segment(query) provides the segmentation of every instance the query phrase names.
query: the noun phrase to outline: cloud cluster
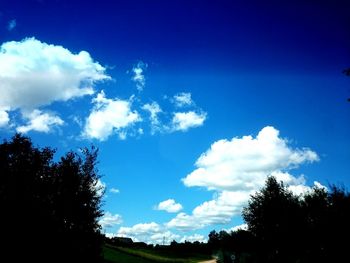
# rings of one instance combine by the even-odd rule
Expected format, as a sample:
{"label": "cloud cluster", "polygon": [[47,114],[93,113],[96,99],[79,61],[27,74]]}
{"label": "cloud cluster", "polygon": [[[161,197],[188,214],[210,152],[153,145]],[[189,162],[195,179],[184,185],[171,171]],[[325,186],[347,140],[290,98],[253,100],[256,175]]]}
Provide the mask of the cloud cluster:
{"label": "cloud cluster", "polygon": [[267,126],[261,130],[255,138],[251,136],[236,137],[230,140],[221,140],[214,142],[208,150],[199,157],[195,164],[197,168],[192,172],[182,179],[184,184],[189,187],[197,186],[206,188],[209,190],[215,190],[217,193],[213,200],[207,201],[201,204],[194,209],[191,214],[180,213],[167,223],[167,227],[187,231],[201,228],[211,225],[229,223],[232,217],[240,214],[243,206],[247,204],[250,196],[264,185],[267,176],[272,175],[289,186],[290,190],[297,194],[301,194],[310,189],[306,184],[304,176],[295,177],[288,172],[302,164],[315,162],[319,160],[318,155],[313,151],[307,148],[299,149],[294,149],[289,145],[287,140],[279,137],[279,131],[273,127]]}
{"label": "cloud cluster", "polygon": [[122,237],[129,237],[136,241],[149,243],[156,244],[163,244],[161,243],[169,244],[173,240],[180,238],[180,236],[171,232],[155,222],[149,223],[143,223],[137,224],[131,227],[120,227],[116,235]]}
{"label": "cloud cluster", "polygon": [[176,213],[183,209],[182,205],[178,203],[173,199],[170,199],[163,201],[159,203],[156,207],[156,210],[162,210],[171,213]]}
{"label": "cloud cluster", "polygon": [[[96,83],[110,78],[105,72],[105,68],[97,62],[94,62],[90,55],[85,50],[75,54],[60,45],[51,45],[40,41],[34,38],[27,38],[21,41],[12,41],[3,43],[0,47],[0,127],[8,125],[10,120],[9,116],[9,112],[20,109],[22,115],[27,124],[17,127],[17,131],[25,133],[32,130],[40,132],[49,132],[52,127],[58,126],[64,123],[60,117],[38,109],[40,107],[46,106],[57,101],[66,101],[88,95],[92,95],[94,91],[93,87]],[[16,22],[13,22],[8,25],[14,27]]]}
{"label": "cloud cluster", "polygon": [[[9,127],[15,127],[18,132],[26,133],[32,131],[48,133],[55,127],[67,124],[60,116],[49,111],[45,108],[55,102],[64,102],[83,97],[87,95],[91,96],[95,94],[95,84],[112,78],[106,74],[106,69],[92,58],[88,52],[84,51],[74,53],[60,45],[47,44],[34,38],[27,38],[20,41],[12,41],[3,43],[0,47],[0,128]],[[143,134],[144,128],[139,126],[136,132],[129,130],[134,124],[143,120],[140,112],[146,111],[149,115],[149,122],[151,134],[160,133],[169,133],[177,131],[186,131],[192,128],[202,126],[206,118],[206,113],[197,107],[191,97],[191,93],[182,92],[175,95],[171,100],[178,110],[161,114],[169,118],[163,121],[158,117],[163,111],[157,102],[142,104],[140,99],[133,105],[134,94],[130,99],[126,100],[109,98],[101,90],[92,101],[92,108],[84,123],[79,121],[79,125],[83,128],[82,134],[84,138],[90,139],[105,140],[115,133],[123,140],[130,134]],[[135,83],[138,90],[142,91],[146,85],[145,71],[147,67],[146,63],[140,62],[132,68],[132,79]],[[18,124],[13,121],[11,113],[16,110],[20,111],[22,118]],[[16,21],[12,19],[9,23],[9,30],[16,26]],[[72,120],[82,120],[84,117],[73,115]],[[186,111],[178,111],[185,106],[190,108]]]}
{"label": "cloud cluster", "polygon": [[118,225],[122,223],[122,217],[118,214],[113,214],[109,212],[106,212],[104,216],[100,219],[99,223],[103,229],[115,227],[113,226]]}
{"label": "cloud cluster", "polygon": [[98,139],[102,141],[105,140],[114,133],[117,133],[121,139],[125,138],[126,134],[125,128],[131,126],[137,122],[141,121],[141,118],[137,111],[131,111],[131,100],[109,99],[105,97],[105,93],[102,91],[93,99],[94,107],[87,118],[86,123],[84,129],[84,136],[88,138]]}

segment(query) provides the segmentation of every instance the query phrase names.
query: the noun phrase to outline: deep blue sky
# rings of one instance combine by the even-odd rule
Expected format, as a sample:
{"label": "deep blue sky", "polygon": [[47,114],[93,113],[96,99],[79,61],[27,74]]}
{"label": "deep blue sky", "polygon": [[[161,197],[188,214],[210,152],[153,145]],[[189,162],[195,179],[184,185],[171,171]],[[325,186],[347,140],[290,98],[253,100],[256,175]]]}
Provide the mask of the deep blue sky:
{"label": "deep blue sky", "polygon": [[[317,154],[318,160],[305,157],[302,161],[280,166],[284,157],[279,158],[269,172],[288,172],[296,178],[304,173],[305,179],[304,186],[312,186],[315,180],[324,185],[331,183],[343,183],[349,187],[350,157],[350,103],[346,102],[350,94],[350,78],[341,73],[343,69],[350,66],[350,1],[227,1],[188,1],[140,0],[128,1],[0,0],[0,44],[12,41],[23,43],[26,38],[33,37],[40,42],[63,47],[75,55],[85,49],[93,59],[105,68],[104,73],[114,79],[93,83],[94,94],[74,97],[64,101],[56,96],[44,103],[28,109],[12,104],[0,103],[0,110],[6,110],[11,121],[0,129],[1,138],[9,138],[30,119],[28,112],[37,109],[59,116],[65,124],[54,123],[48,131],[30,130],[26,132],[37,145],[57,147],[59,154],[83,146],[93,144],[100,148],[99,169],[103,175],[102,182],[107,185],[104,210],[116,216],[111,219],[115,224],[103,231],[127,235],[151,242],[157,242],[157,236],[148,239],[143,236],[159,235],[177,239],[197,233],[206,236],[211,229],[228,229],[243,222],[238,213],[233,211],[236,205],[222,205],[220,197],[225,191],[234,192],[231,188],[211,188],[213,184],[196,184],[191,187],[181,180],[196,170],[195,161],[217,141],[225,138],[228,145],[233,137],[243,140],[242,136],[251,135],[253,140],[264,127],[269,126],[280,131],[279,137],[291,151],[302,152],[305,146]],[[132,110],[137,111],[142,119],[130,132],[125,125],[126,138],[122,141],[116,128],[104,140],[82,135],[93,106],[90,102],[103,89],[107,98],[132,102]],[[168,223],[177,215],[154,209],[160,202],[168,199],[181,203],[189,221],[194,220],[205,221],[206,212],[195,218],[193,209],[210,200],[220,220],[207,222],[199,229],[178,227]],[[171,127],[176,112],[188,113],[190,110],[203,118],[201,123],[182,130]],[[159,130],[153,133],[147,113],[141,106],[157,101],[163,111]],[[142,91],[136,90],[132,70],[143,64],[145,83]],[[174,95],[191,94],[191,103],[182,108],[175,105]],[[237,156],[218,151],[221,158],[236,160]],[[0,91],[6,92],[5,77],[0,74]],[[159,225],[142,225],[138,228],[121,228],[153,222]],[[4,58],[0,56],[0,68],[7,70]],[[25,73],[35,78],[36,68]],[[120,193],[110,193],[111,188],[119,189]],[[72,120],[75,116],[80,120],[80,126]],[[37,96],[41,93],[29,92],[29,96]],[[232,174],[229,180],[239,180]],[[224,179],[218,176],[217,181]]]}

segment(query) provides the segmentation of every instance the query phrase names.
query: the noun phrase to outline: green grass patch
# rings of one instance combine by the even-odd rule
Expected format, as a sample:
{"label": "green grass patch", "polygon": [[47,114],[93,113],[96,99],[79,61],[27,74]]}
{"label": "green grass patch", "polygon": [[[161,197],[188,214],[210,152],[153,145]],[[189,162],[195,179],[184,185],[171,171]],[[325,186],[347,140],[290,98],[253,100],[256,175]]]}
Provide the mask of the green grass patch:
{"label": "green grass patch", "polygon": [[167,253],[166,251],[160,251],[148,249],[137,249],[131,248],[115,247],[109,246],[110,249],[114,249],[117,251],[122,252],[130,256],[138,257],[139,259],[148,260],[152,262],[163,262],[184,263],[196,263],[201,261],[210,259],[210,257],[201,255],[190,255],[189,257],[183,258],[179,258],[175,255],[171,253]]}
{"label": "green grass patch", "polygon": [[106,263],[154,263],[154,261],[148,260],[137,256],[133,256],[127,253],[121,251],[117,249],[113,248],[109,246],[104,246],[103,249],[103,253],[104,259]]}

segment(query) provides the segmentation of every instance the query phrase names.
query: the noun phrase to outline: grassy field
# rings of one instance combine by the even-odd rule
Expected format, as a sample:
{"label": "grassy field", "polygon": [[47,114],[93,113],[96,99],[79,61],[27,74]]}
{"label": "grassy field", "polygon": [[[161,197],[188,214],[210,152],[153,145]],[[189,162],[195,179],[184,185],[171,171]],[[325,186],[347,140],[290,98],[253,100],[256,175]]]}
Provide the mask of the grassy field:
{"label": "grassy field", "polygon": [[163,252],[165,251],[160,252],[155,250],[145,249],[138,249],[128,248],[114,247],[107,244],[104,248],[104,255],[106,262],[111,262],[125,263],[123,262],[132,263],[137,262],[141,263],[158,262],[163,263],[161,262],[186,263],[196,263],[201,261],[211,259],[207,256],[199,255],[192,255],[187,258],[179,258],[175,255],[170,253]]}

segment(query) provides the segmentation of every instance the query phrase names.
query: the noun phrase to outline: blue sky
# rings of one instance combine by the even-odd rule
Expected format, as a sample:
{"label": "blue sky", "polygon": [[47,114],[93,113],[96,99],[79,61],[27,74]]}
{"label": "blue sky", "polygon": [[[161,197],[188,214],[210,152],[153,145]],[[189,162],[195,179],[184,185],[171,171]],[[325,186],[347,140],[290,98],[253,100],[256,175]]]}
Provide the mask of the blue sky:
{"label": "blue sky", "polygon": [[243,223],[240,213],[250,194],[262,187],[266,176],[273,174],[282,180],[298,195],[315,185],[322,187],[332,183],[342,183],[349,187],[350,125],[350,104],[346,101],[350,94],[350,79],[341,72],[350,65],[350,4],[345,1],[182,1],[94,1],[2,0],[0,6],[0,138],[9,138],[17,131],[30,136],[36,145],[57,147],[59,154],[93,144],[99,148],[99,170],[103,176],[99,183],[106,188],[103,207],[107,215],[100,221],[106,234],[127,236],[151,243],[174,240],[204,240],[211,229],[230,229]]}

